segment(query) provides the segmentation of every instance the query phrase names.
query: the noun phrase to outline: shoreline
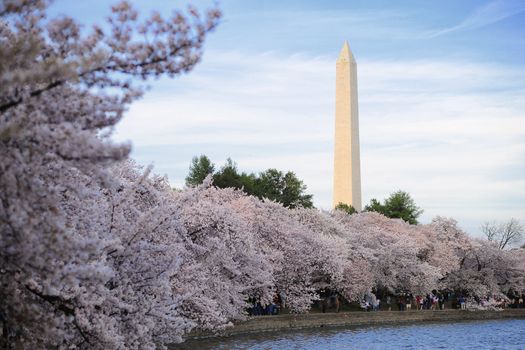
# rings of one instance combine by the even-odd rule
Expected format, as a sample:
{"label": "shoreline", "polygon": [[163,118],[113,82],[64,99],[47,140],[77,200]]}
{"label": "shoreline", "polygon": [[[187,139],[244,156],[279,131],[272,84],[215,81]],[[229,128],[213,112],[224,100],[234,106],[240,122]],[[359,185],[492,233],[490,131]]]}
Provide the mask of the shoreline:
{"label": "shoreline", "polygon": [[306,329],[350,327],[383,326],[410,324],[446,322],[452,323],[464,321],[510,319],[525,319],[525,309],[509,309],[497,311],[491,310],[452,310],[394,311],[360,312],[316,313],[296,315],[288,314],[284,315],[262,316],[251,317],[244,321],[238,322],[234,326],[217,333],[197,331],[189,333],[184,340],[195,340],[230,337],[262,333],[283,332]]}

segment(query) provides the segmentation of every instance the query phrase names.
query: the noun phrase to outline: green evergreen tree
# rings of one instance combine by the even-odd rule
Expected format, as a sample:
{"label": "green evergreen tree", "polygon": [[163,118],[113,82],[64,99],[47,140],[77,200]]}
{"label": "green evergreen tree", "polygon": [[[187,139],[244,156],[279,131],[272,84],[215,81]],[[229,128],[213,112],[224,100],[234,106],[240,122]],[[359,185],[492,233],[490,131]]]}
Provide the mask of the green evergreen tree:
{"label": "green evergreen tree", "polygon": [[293,172],[289,171],[285,173],[276,169],[269,169],[259,174],[260,175],[256,181],[255,191],[255,195],[261,198],[267,198],[283,204],[286,207],[292,208],[301,207],[309,208],[313,207],[313,195],[303,193],[306,191],[307,187]]}
{"label": "green evergreen tree", "polygon": [[423,213],[422,209],[418,207],[408,192],[399,190],[393,193],[381,204],[378,200],[372,199],[369,205],[365,206],[365,211],[372,211],[380,213],[391,218],[399,218],[411,224],[418,224],[417,218]]}
{"label": "green evergreen tree", "polygon": [[390,195],[390,197],[385,200],[384,205],[387,211],[387,216],[393,218],[400,218],[407,222],[411,224],[418,224],[417,218],[423,213],[423,210],[416,205],[415,202],[407,192],[401,191],[397,191]]}
{"label": "green evergreen tree", "polygon": [[371,198],[370,204],[366,205],[364,209],[364,211],[371,212],[376,212],[386,215],[386,210],[385,208],[377,199],[373,198],[372,200]]}
{"label": "green evergreen tree", "polygon": [[335,208],[337,210],[341,210],[345,212],[350,215],[357,213],[357,210],[351,205],[349,205],[345,203],[340,202]]}
{"label": "green evergreen tree", "polygon": [[197,185],[203,182],[208,174],[213,174],[213,185],[219,188],[231,188],[242,189],[245,193],[261,198],[266,198],[280,203],[284,206],[290,208],[302,207],[309,208],[313,207],[313,195],[305,193],[307,187],[293,172],[289,171],[285,173],[276,169],[269,169],[257,175],[253,173],[238,172],[237,164],[229,157],[226,162],[219,170],[214,172],[215,166],[204,154],[199,157],[194,157],[190,166],[190,171],[186,179],[186,185]]}
{"label": "green evergreen tree", "polygon": [[230,188],[232,187],[238,189],[243,189],[242,176],[238,172],[237,168],[237,164],[230,158],[228,158],[225,165],[216,173],[214,174],[213,179],[213,183],[216,187],[223,188]]}
{"label": "green evergreen tree", "polygon": [[202,155],[199,157],[193,157],[189,168],[189,173],[185,180],[187,186],[195,186],[201,184],[204,180],[209,174],[214,174],[215,166],[206,155]]}

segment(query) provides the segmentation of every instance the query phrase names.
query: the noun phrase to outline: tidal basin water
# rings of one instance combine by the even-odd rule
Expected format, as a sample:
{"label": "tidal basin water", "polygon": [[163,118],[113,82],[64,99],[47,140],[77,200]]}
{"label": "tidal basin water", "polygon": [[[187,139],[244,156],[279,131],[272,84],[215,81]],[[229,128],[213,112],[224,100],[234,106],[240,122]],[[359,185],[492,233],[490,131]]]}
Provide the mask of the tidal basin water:
{"label": "tidal basin water", "polygon": [[215,349],[245,349],[258,350],[275,349],[279,350],[298,349],[312,350],[317,349],[450,349],[477,349],[525,350],[525,320],[498,320],[452,323],[432,323],[392,326],[357,328],[348,329],[344,328],[318,329],[282,333],[264,333],[246,336],[239,336],[228,338],[216,338],[207,340],[189,341],[172,349],[210,350]]}

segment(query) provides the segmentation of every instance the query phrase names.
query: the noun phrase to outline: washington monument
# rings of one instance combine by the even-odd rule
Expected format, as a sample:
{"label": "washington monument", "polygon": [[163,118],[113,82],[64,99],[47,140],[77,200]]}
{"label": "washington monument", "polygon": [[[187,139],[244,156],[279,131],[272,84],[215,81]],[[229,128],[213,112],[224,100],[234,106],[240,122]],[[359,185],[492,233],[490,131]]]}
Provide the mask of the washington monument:
{"label": "washington monument", "polygon": [[361,200],[360,154],[358,110],[357,75],[356,62],[347,41],[345,42],[336,63],[336,105],[335,128],[334,168],[333,197],[333,208],[340,203],[351,205],[358,211],[362,210]]}

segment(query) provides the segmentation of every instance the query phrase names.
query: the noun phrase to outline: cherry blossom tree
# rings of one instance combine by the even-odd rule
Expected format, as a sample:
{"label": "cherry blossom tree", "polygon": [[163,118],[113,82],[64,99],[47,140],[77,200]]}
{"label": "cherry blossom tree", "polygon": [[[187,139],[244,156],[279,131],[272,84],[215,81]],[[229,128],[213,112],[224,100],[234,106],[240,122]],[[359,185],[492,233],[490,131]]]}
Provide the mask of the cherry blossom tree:
{"label": "cherry blossom tree", "polygon": [[509,290],[517,291],[525,294],[525,248],[520,248],[511,250],[510,251],[510,257],[511,259],[509,271],[508,277],[509,275]]}
{"label": "cherry blossom tree", "polygon": [[344,228],[344,234],[348,244],[356,249],[366,260],[374,277],[374,286],[394,292],[400,291],[416,293],[425,293],[437,287],[438,280],[442,277],[442,272],[437,266],[433,265],[429,255],[429,251],[432,244],[420,231],[418,226],[410,225],[399,219],[390,219],[380,214],[371,212],[348,215],[339,211],[334,211],[332,215]]}
{"label": "cherry blossom tree", "polygon": [[[115,181],[105,168],[129,154],[129,145],[114,145],[108,138],[109,132],[122,116],[128,105],[142,94],[143,87],[135,82],[162,75],[174,76],[189,71],[198,62],[205,34],[215,27],[220,13],[214,9],[201,18],[193,8],[188,15],[177,13],[165,20],[157,13],[140,23],[137,12],[126,2],[122,2],[112,8],[107,30],[95,26],[88,34],[83,34],[78,23],[67,17],[46,19],[47,0],[5,0],[0,3],[0,153],[2,157],[0,164],[0,258],[2,262],[0,273],[0,321],[2,325],[1,347],[41,348],[77,346],[87,348],[138,347],[142,333],[130,334],[140,329],[120,320],[127,311],[130,319],[133,313],[132,300],[145,294],[144,290],[114,298],[114,293],[125,293],[111,283],[122,277],[114,262],[109,260],[119,240],[100,212],[90,211],[92,220],[75,220],[75,210],[96,202],[102,209],[107,207],[97,199],[98,192],[92,190],[96,184],[105,188],[113,188]],[[141,347],[153,347],[152,342],[161,338],[145,337]],[[108,303],[119,310],[117,318],[107,307]],[[144,325],[147,334],[152,325]]]}
{"label": "cherry blossom tree", "polygon": [[[520,250],[512,251],[501,250],[497,244],[489,241],[471,238],[458,227],[456,220],[436,217],[429,226],[434,233],[437,241],[445,245],[449,252],[440,259],[440,266],[447,266],[451,261],[455,262],[445,269],[446,273],[440,283],[442,288],[447,288],[474,297],[482,298],[495,295],[504,295],[510,290],[524,290],[523,279],[525,275],[524,263],[520,261]],[[449,255],[452,250],[455,258]]]}
{"label": "cherry blossom tree", "polygon": [[[374,277],[368,261],[357,246],[352,246],[346,238],[347,232],[344,226],[328,213],[312,209],[297,209],[292,211],[292,215],[311,230],[316,236],[332,242],[343,257],[339,259],[339,263],[343,264],[343,276],[333,288],[338,291],[349,301],[357,301],[361,300],[363,295],[371,291],[374,286]],[[346,212],[341,211],[341,214],[348,215]]]}
{"label": "cherry blossom tree", "polygon": [[180,273],[175,277],[174,286],[176,294],[188,295],[181,306],[181,313],[187,318],[196,322],[201,329],[217,330],[229,325],[231,321],[242,319],[246,316],[247,299],[255,295],[263,300],[270,300],[273,296],[273,267],[258,246],[253,230],[229,204],[243,195],[241,191],[233,189],[217,189],[211,185],[211,175],[200,185],[177,194],[177,201],[178,216],[184,228],[185,245],[189,253],[182,264]]}
{"label": "cherry blossom tree", "polygon": [[285,297],[286,304],[292,312],[306,312],[311,308],[312,302],[319,299],[319,292],[324,289],[328,289],[340,292],[349,300],[359,299],[362,293],[370,289],[371,285],[366,262],[358,257],[352,255],[352,250],[347,245],[345,240],[335,234],[325,234],[331,229],[321,223],[329,223],[330,219],[323,214],[313,209],[299,209],[291,210],[284,208],[281,204],[270,201],[260,201],[253,197],[245,196],[232,204],[249,224],[257,235],[258,244],[268,257],[274,267],[274,276],[276,290]]}
{"label": "cherry blossom tree", "polygon": [[444,281],[444,285],[450,289],[460,292],[472,297],[485,297],[493,295],[500,295],[503,291],[508,289],[508,286],[504,286],[508,283],[507,274],[510,266],[510,262],[508,254],[499,250],[497,246],[483,240],[472,240],[467,250],[465,250],[458,269],[450,272]]}
{"label": "cherry blossom tree", "polygon": [[183,266],[189,253],[186,248],[184,227],[179,217],[173,191],[164,177],[148,177],[149,169],[143,172],[130,161],[114,168],[113,173],[121,182],[117,188],[101,190],[109,208],[105,209],[107,226],[118,238],[120,242],[109,249],[108,260],[117,275],[111,281],[112,298],[121,298],[124,305],[124,312],[114,307],[113,314],[119,314],[118,323],[121,327],[127,327],[120,333],[127,334],[126,347],[139,347],[143,344],[161,344],[181,341],[184,333],[197,326],[195,322],[184,315],[180,310],[185,299],[185,295],[176,292],[173,286],[178,277],[182,272]]}

